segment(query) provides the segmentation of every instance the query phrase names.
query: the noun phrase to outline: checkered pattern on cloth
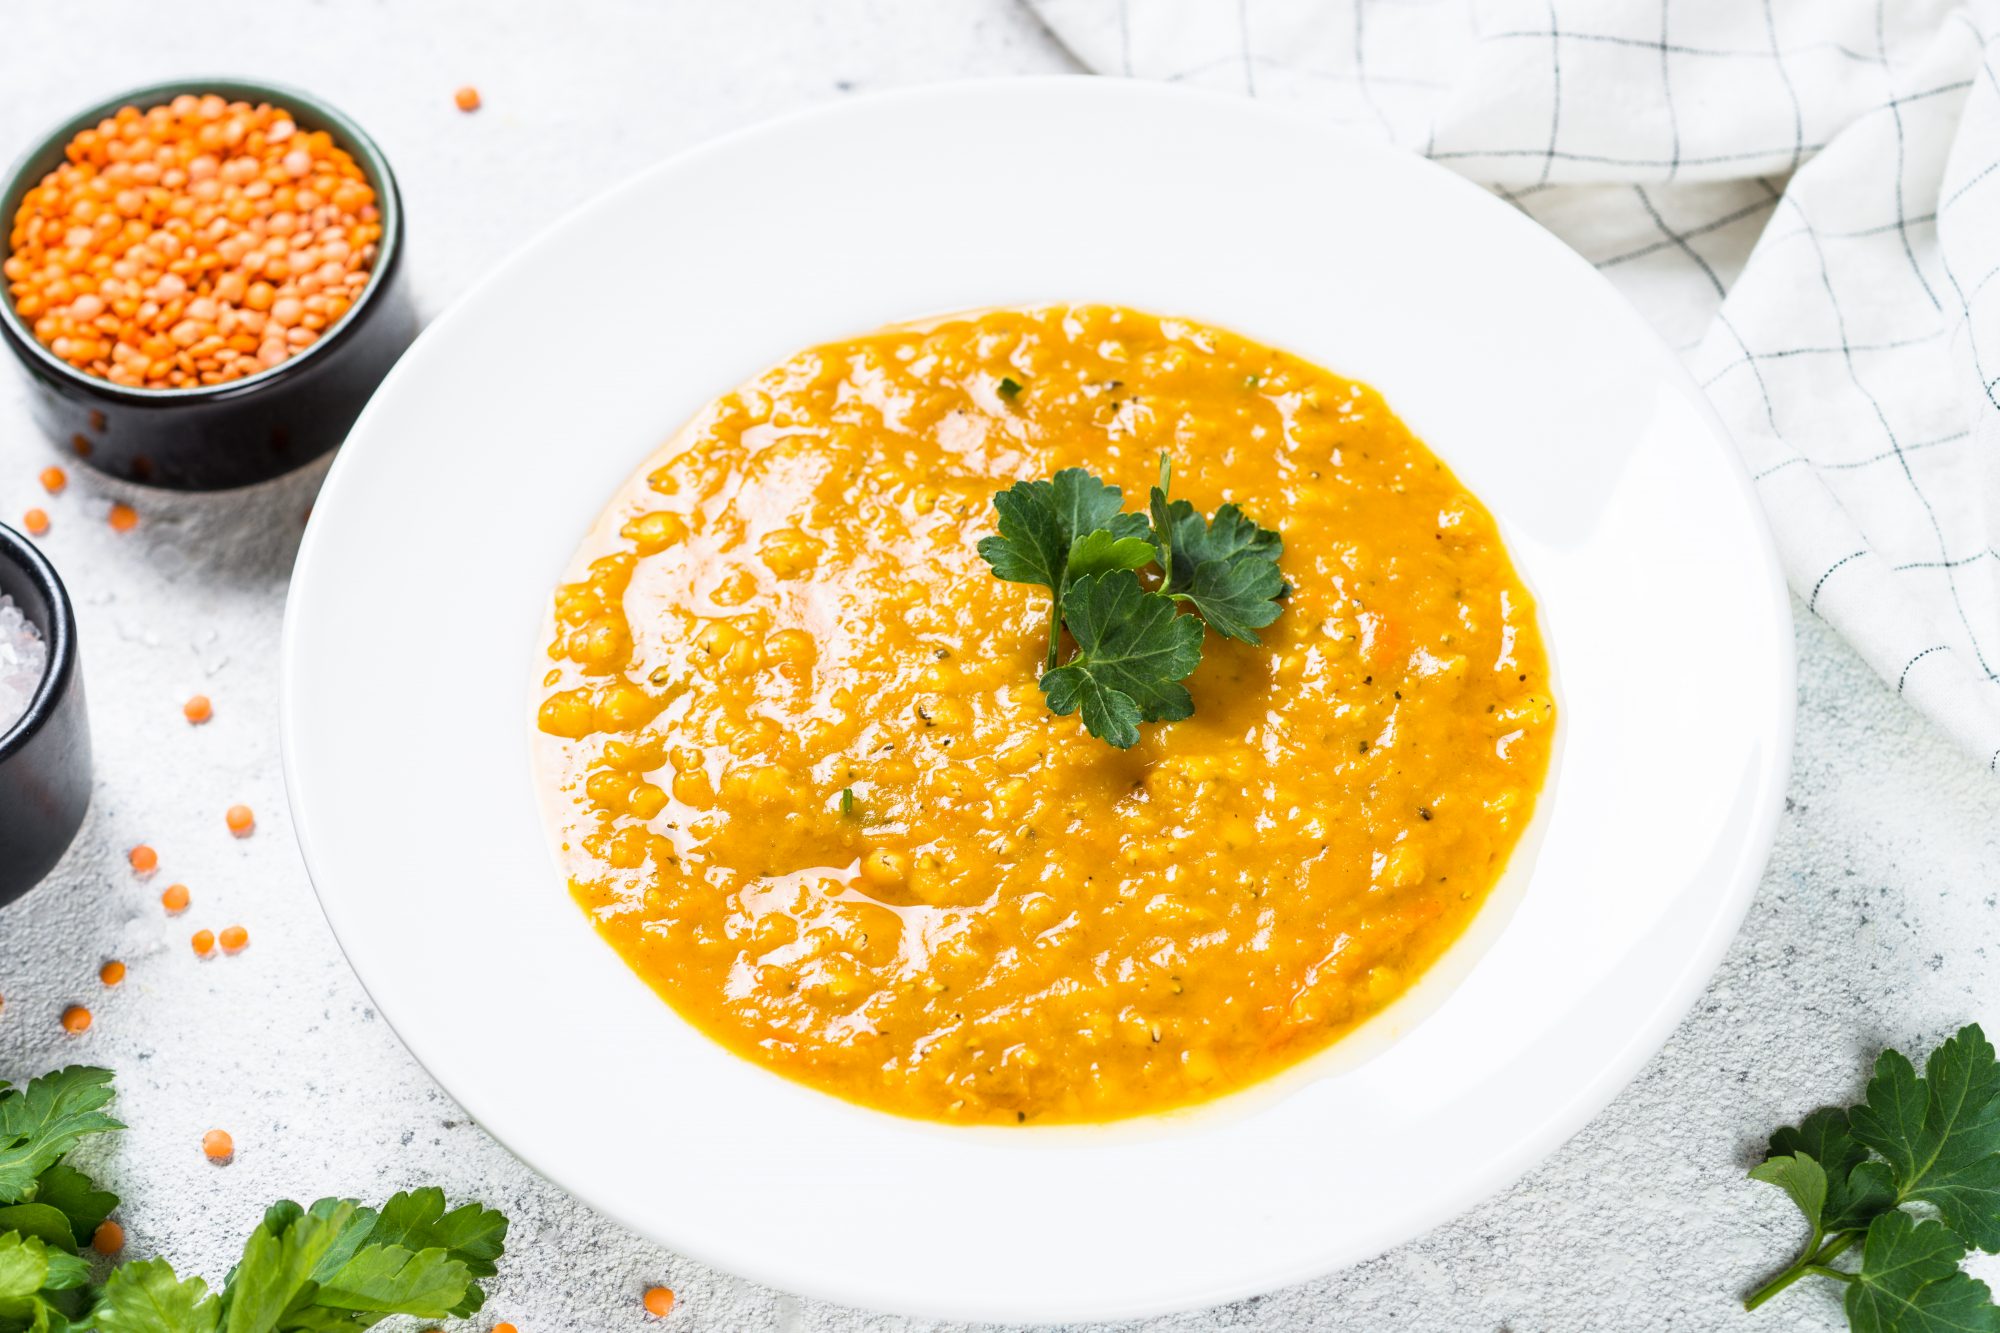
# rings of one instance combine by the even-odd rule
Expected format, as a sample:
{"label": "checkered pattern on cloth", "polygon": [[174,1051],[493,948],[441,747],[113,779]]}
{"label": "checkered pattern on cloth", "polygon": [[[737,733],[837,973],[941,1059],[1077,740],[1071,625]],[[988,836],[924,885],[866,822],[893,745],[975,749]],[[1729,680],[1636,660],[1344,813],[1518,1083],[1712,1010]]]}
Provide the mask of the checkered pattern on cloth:
{"label": "checkered pattern on cloth", "polygon": [[1798,598],[1845,635],[1888,683],[1939,722],[1991,770],[2000,771],[2000,77],[2000,0],[1028,0],[1077,56],[1097,71],[1235,91],[1291,106],[1410,147],[1493,188],[1582,253],[1632,299],[1683,357],[1731,427],[1760,494]]}

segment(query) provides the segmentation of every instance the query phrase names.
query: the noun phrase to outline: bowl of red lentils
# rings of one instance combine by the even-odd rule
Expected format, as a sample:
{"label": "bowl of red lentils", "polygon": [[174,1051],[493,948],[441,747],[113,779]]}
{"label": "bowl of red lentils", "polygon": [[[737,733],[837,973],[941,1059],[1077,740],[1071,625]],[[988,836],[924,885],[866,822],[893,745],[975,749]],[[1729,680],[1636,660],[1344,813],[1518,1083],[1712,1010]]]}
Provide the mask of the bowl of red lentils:
{"label": "bowl of red lentils", "polygon": [[30,379],[30,407],[50,439],[87,465],[127,481],[182,490],[228,489],[277,477],[337,447],[369,396],[418,331],[401,265],[403,221],[399,192],[387,160],[362,129],[339,111],[299,90],[213,77],[153,86],[106,99],[38,140],[5,179],[0,205],[5,241],[0,267],[0,334]]}

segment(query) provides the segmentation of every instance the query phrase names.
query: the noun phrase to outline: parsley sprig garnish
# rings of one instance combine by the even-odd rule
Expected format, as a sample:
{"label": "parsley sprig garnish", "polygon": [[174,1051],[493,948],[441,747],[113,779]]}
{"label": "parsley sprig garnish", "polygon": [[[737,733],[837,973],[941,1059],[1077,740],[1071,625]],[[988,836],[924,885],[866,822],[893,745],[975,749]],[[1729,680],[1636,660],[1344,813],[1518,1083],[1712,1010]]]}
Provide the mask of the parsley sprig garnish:
{"label": "parsley sprig garnish", "polygon": [[[2000,1062],[1978,1026],[1969,1024],[1931,1053],[1921,1078],[1908,1058],[1890,1049],[1878,1058],[1865,1103],[1848,1109],[1826,1108],[1772,1134],[1768,1155],[1749,1175],[1783,1189],[1807,1220],[1809,1237],[1797,1260],[1745,1300],[1746,1310],[1756,1308],[1804,1276],[1818,1276],[1845,1284],[1845,1310],[1855,1333],[1930,1333],[1933,1329],[2000,1333],[2000,1313],[1987,1286],[1958,1267],[1968,1248],[2000,1253]],[[1834,1264],[1858,1244],[1862,1248],[1858,1267]]]}
{"label": "parsley sprig garnish", "polygon": [[[1018,482],[993,497],[1000,532],[979,542],[978,551],[1000,579],[1049,588],[1052,610],[1041,689],[1058,716],[1080,712],[1087,731],[1121,749],[1137,744],[1139,723],[1181,720],[1192,715],[1194,701],[1182,683],[1200,661],[1204,626],[1252,645],[1260,643],[1255,631],[1276,619],[1288,589],[1277,565],[1283,546],[1278,533],[1256,526],[1235,504],[1225,504],[1208,520],[1186,500],[1170,500],[1171,469],[1164,453],[1147,515],[1122,511],[1123,492],[1078,467],[1059,471],[1050,479]],[[1147,587],[1139,572],[1157,565],[1157,586]],[[1060,657],[1065,628],[1075,648],[1067,662]],[[1199,616],[1182,616],[1183,605]]]}
{"label": "parsley sprig garnish", "polygon": [[84,1252],[119,1200],[61,1159],[86,1138],[123,1127],[106,1110],[113,1096],[107,1070],[77,1066],[55,1072],[18,1089],[0,1082],[0,1333],[63,1333],[90,1328],[102,1333],[331,1333],[366,1329],[397,1313],[429,1321],[472,1315],[485,1301],[479,1280],[494,1275],[509,1224],[502,1214],[472,1202],[448,1210],[442,1190],[427,1188],[396,1194],[378,1210],[349,1199],[322,1199],[307,1208],[284,1200],[267,1210],[223,1284],[213,1291],[201,1278],[179,1278],[164,1258],[120,1263],[98,1284]]}

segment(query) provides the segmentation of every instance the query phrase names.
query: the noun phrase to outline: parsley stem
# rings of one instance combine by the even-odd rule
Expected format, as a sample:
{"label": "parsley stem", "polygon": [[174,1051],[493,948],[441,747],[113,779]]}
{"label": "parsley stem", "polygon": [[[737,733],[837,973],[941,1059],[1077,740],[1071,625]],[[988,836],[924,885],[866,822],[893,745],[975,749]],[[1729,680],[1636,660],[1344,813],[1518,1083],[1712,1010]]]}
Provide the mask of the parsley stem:
{"label": "parsley stem", "polygon": [[1746,1311],[1754,1310],[1801,1278],[1810,1274],[1830,1277],[1845,1282],[1854,1281],[1852,1275],[1830,1267],[1829,1261],[1852,1246],[1864,1233],[1856,1230],[1838,1234],[1816,1250],[1809,1250],[1785,1270],[1746,1299],[1743,1304]]}

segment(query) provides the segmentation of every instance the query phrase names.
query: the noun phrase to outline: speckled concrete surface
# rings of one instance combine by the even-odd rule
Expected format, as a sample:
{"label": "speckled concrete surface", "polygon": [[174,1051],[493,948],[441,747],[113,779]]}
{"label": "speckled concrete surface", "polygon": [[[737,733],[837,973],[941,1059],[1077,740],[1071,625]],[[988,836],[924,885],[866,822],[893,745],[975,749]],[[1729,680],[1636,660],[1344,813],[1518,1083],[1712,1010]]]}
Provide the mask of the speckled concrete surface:
{"label": "speckled concrete surface", "polygon": [[[71,489],[49,501],[33,483],[47,459],[10,372],[0,377],[0,520],[42,503],[55,522],[44,543],[78,600],[100,775],[85,833],[50,883],[0,917],[0,1072],[16,1078],[79,1059],[116,1068],[129,1131],[95,1150],[95,1166],[122,1195],[131,1248],[219,1278],[266,1201],[281,1195],[380,1194],[427,1180],[504,1207],[516,1224],[481,1330],[504,1316],[527,1333],[643,1329],[638,1292],[661,1281],[681,1293],[669,1327],[705,1333],[769,1330],[910,1333],[944,1326],[823,1306],[749,1285],[633,1238],[530,1173],[462,1117],[371,1010],[322,921],[291,839],[278,763],[275,658],[288,569],[320,470],[227,499],[136,496],[141,526],[120,537],[103,523],[111,490],[73,467]],[[1804,1286],[1751,1317],[1733,1301],[1801,1238],[1777,1192],[1742,1180],[1767,1128],[1826,1100],[1857,1096],[1865,1062],[1883,1042],[1926,1046],[1967,1017],[2000,1021],[1995,870],[2000,867],[2000,789],[1892,695],[1823,625],[1802,616],[1798,766],[1773,865],[1721,973],[1660,1056],[1600,1118],[1512,1191],[1363,1268],[1233,1307],[1122,1327],[1157,1331],[1400,1330],[1442,1333],[1835,1328],[1832,1297]],[[197,72],[243,72],[314,88],[368,125],[398,166],[412,217],[412,270],[420,305],[431,314],[519,241],[612,179],[714,133],[849,91],[955,76],[1064,71],[1068,58],[1012,0],[549,4],[536,1],[159,4],[103,0],[88,7],[9,4],[0,31],[0,156],[76,106],[125,86]],[[464,960],[440,960],[495,1017],[536,1000]],[[184,944],[194,927],[245,923],[254,942],[243,956],[199,962]],[[199,1135],[215,1125],[236,1135],[238,1160],[219,1170],[201,1159]],[[142,883],[124,867],[124,849],[142,840],[160,849],[162,870]],[[98,1013],[87,1036],[65,1038],[56,1015],[79,1000]],[[255,836],[230,838],[222,811],[241,800],[259,812]],[[185,918],[164,918],[157,892],[180,880],[194,893]],[[178,704],[197,690],[215,699],[215,721],[191,729]],[[113,955],[132,965],[125,985],[107,993],[93,975]],[[464,117],[449,96],[464,81],[480,86],[487,109]],[[605,1117],[579,1089],[576,1132],[595,1133]]]}

